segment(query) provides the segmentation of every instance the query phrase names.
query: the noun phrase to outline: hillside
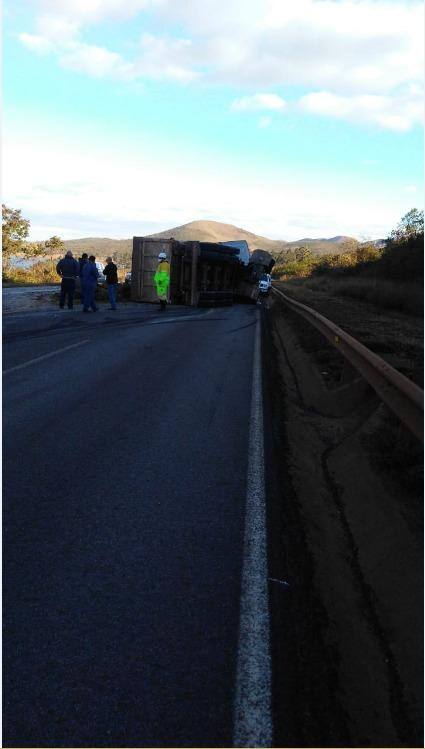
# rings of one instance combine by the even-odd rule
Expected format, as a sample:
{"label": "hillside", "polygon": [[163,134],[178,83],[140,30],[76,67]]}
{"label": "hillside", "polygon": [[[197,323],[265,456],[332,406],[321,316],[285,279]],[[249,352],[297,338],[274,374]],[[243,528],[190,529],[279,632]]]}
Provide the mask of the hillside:
{"label": "hillside", "polygon": [[110,254],[118,254],[120,255],[128,253],[131,257],[132,249],[132,239],[124,239],[118,240],[107,238],[86,238],[70,240],[64,240],[66,250],[71,250],[76,255],[81,255],[82,251],[101,257],[105,257]]}
{"label": "hillside", "polygon": [[151,235],[156,238],[175,238],[176,240],[183,241],[195,240],[215,242],[238,240],[242,239],[247,241],[250,250],[252,251],[258,248],[264,249],[270,252],[281,252],[288,244],[283,240],[272,240],[232,225],[214,221],[193,221],[193,222],[158,233]]}
{"label": "hillside", "polygon": [[286,248],[293,247],[306,246],[318,254],[331,253],[329,252],[336,253],[341,252],[349,243],[358,242],[352,237],[343,235],[339,235],[331,238],[320,238],[316,239],[312,238],[304,238],[287,243]]}
{"label": "hillside", "polygon": [[[247,241],[250,251],[260,248],[277,255],[284,250],[300,246],[308,246],[315,254],[336,253],[342,252],[346,243],[355,242],[353,238],[339,235],[328,239],[324,238],[304,238],[299,240],[288,242],[284,240],[273,240],[232,225],[214,221],[195,221],[151,235],[145,235],[157,238],[173,238],[179,241],[188,241],[193,240],[215,242],[237,240],[243,239]],[[122,261],[131,258],[132,248],[132,239],[125,239],[117,240],[99,237],[65,240],[66,249],[71,249],[76,256],[83,252],[92,253],[103,260],[108,254],[113,254]]]}
{"label": "hillside", "polygon": [[174,238],[181,241],[194,240],[210,241],[215,242],[242,239],[247,241],[250,251],[257,249],[264,249],[276,255],[286,249],[302,246],[307,246],[314,252],[318,254],[333,252],[337,253],[343,251],[345,243],[357,241],[351,237],[339,235],[328,239],[324,238],[317,239],[307,238],[289,242],[285,240],[273,240],[250,232],[236,226],[213,221],[196,221],[158,233],[150,236],[161,238]]}

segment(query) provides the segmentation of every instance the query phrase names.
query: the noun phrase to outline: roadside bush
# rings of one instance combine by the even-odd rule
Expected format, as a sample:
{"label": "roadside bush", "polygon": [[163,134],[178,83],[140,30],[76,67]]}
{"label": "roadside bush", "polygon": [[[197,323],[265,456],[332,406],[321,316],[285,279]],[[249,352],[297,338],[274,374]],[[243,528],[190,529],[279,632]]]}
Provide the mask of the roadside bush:
{"label": "roadside bush", "polygon": [[40,262],[27,269],[9,266],[3,269],[2,279],[4,283],[20,285],[25,285],[56,284],[61,281],[56,271],[56,267],[57,261],[48,261]]}
{"label": "roadside bush", "polygon": [[382,253],[381,249],[372,244],[363,244],[356,247],[355,254],[356,264],[359,265],[374,262],[380,259]]}
{"label": "roadside bush", "polygon": [[424,238],[423,233],[415,236],[400,240],[388,239],[386,245],[380,264],[379,271],[388,277],[394,279],[409,280],[411,281],[423,279],[424,275]]}
{"label": "roadside bush", "polygon": [[305,278],[311,275],[312,270],[315,266],[318,260],[313,256],[308,256],[300,260],[295,260],[282,264],[280,263],[274,266],[273,271],[273,277],[277,279],[281,279],[294,277]]}
{"label": "roadside bush", "polygon": [[[312,269],[313,275],[322,275],[330,273],[334,273],[340,271],[341,267],[341,256],[337,254],[328,254],[320,257],[317,261]],[[351,253],[345,253],[345,258],[350,257],[350,261],[355,262],[355,256]]]}

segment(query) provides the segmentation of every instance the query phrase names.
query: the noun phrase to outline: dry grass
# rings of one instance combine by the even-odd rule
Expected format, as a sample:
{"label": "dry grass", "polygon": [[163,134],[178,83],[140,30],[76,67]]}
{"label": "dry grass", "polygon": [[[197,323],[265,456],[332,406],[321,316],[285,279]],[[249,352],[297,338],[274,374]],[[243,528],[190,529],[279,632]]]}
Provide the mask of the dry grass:
{"label": "dry grass", "polygon": [[53,260],[39,262],[27,269],[16,267],[3,268],[3,283],[13,285],[35,285],[58,284],[60,279],[56,271],[57,261]]}
{"label": "dry grass", "polygon": [[371,303],[377,306],[395,310],[422,317],[424,304],[424,297],[422,285],[408,282],[398,282],[385,279],[372,279],[355,277],[337,278],[328,276],[312,278],[300,281],[300,285],[303,285],[312,290],[324,293],[333,296],[348,297]]}
{"label": "dry grass", "polygon": [[[3,283],[6,285],[37,285],[58,284],[61,280],[56,271],[57,260],[46,260],[38,263],[27,269],[16,267],[3,268]],[[124,282],[126,273],[129,271],[129,268],[118,268],[118,279],[120,283]]]}

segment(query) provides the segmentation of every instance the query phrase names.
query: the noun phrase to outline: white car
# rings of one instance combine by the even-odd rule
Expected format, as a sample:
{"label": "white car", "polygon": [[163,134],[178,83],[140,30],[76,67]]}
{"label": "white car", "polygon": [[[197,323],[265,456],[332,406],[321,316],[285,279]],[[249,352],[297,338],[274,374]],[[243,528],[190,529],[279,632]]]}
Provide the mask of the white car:
{"label": "white car", "polygon": [[95,264],[98,270],[99,274],[99,276],[97,282],[98,284],[102,284],[106,282],[106,277],[103,273],[104,267],[99,261],[95,261]]}
{"label": "white car", "polygon": [[258,288],[260,292],[265,293],[267,293],[270,289],[272,285],[271,276],[270,274],[264,274],[259,282]]}

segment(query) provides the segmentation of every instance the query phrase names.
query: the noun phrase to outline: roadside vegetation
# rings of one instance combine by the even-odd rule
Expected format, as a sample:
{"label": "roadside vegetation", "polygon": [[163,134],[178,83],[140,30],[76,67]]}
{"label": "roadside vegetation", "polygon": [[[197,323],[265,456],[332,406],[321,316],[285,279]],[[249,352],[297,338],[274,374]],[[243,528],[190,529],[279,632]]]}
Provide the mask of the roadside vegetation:
{"label": "roadside vegetation", "polygon": [[316,256],[306,247],[292,249],[280,254],[273,270],[273,278],[285,282],[290,286],[303,286],[328,296],[349,297],[372,303],[378,306],[419,316],[423,314],[423,289],[424,267],[423,263],[424,221],[423,211],[413,209],[403,217],[381,248],[371,243],[352,243],[344,248],[341,253]]}
{"label": "roadside vegetation", "polygon": [[[41,284],[58,283],[56,268],[57,260],[52,259],[64,251],[64,243],[59,236],[53,236],[42,242],[29,242],[27,239],[31,222],[23,217],[20,210],[10,208],[2,203],[2,277],[3,283],[13,285]],[[17,260],[24,260],[33,261],[29,269],[15,264]]]}
{"label": "roadside vegetation", "polygon": [[[58,284],[60,279],[56,271],[56,267],[59,257],[65,253],[66,249],[65,242],[58,236],[53,236],[44,241],[34,242],[28,241],[30,221],[22,216],[21,210],[12,209],[3,204],[2,209],[2,280],[4,285],[39,285]],[[116,252],[111,252],[119,264],[118,275],[120,283],[124,282],[126,273],[130,270],[131,262],[125,253],[118,258]],[[32,264],[28,267],[21,265],[16,261],[28,261]],[[79,247],[80,252],[87,251],[87,247]]]}
{"label": "roadside vegetation", "polygon": [[29,268],[24,268],[17,266],[13,266],[3,267],[3,281],[4,285],[39,285],[58,284],[60,280],[56,271],[56,267],[57,261],[50,260],[38,262]]}
{"label": "roadside vegetation", "polygon": [[[327,296],[348,297],[371,303],[381,307],[420,316],[423,312],[423,255],[424,221],[423,211],[412,209],[403,218],[387,239],[380,246],[371,242],[359,243],[353,240],[346,243],[338,254],[317,255],[306,246],[284,249],[276,257],[276,264],[273,270],[273,278],[284,282],[289,287],[301,286]],[[23,217],[20,210],[10,208],[2,204],[2,276],[4,285],[23,285],[56,284],[60,281],[56,271],[57,258],[65,252],[65,243],[59,236],[53,236],[42,242],[28,242],[30,222]],[[119,281],[123,282],[130,263],[126,253],[118,248],[113,253],[119,268]],[[16,259],[32,261],[29,268],[16,263]]]}

